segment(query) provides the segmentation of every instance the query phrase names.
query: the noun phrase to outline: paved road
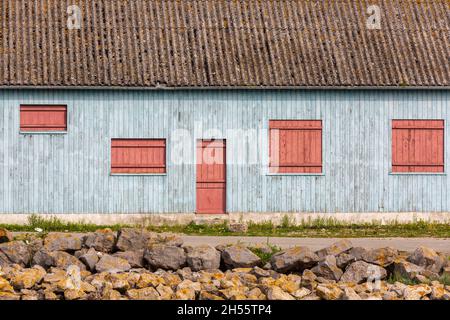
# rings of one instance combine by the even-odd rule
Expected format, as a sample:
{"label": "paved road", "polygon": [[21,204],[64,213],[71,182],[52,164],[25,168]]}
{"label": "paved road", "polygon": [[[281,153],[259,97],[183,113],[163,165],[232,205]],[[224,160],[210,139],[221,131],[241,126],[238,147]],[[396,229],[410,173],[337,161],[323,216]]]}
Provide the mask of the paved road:
{"label": "paved road", "polygon": [[[350,239],[354,246],[359,246],[367,248],[379,248],[389,246],[395,247],[396,249],[404,251],[412,251],[419,246],[426,246],[440,252],[450,253],[450,239],[422,238],[354,238]],[[186,245],[192,245],[209,244],[215,246],[221,244],[233,244],[239,242],[247,244],[262,244],[267,243],[268,237],[243,237],[229,236],[225,237],[211,236],[182,236]],[[341,239],[333,238],[269,238],[269,243],[284,248],[295,246],[305,246],[309,247],[313,250],[318,250],[329,245]]]}

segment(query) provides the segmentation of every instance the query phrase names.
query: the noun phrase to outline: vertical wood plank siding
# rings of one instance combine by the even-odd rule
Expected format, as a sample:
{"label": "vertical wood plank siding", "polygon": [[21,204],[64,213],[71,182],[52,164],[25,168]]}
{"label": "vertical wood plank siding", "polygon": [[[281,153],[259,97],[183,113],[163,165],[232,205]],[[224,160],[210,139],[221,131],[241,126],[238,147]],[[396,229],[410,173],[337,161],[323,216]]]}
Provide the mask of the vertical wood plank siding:
{"label": "vertical wood plank siding", "polygon": [[[172,163],[170,149],[174,143],[175,129],[186,129],[194,133],[189,143],[194,158],[196,140],[211,137],[198,135],[199,129],[220,129],[215,138],[227,139],[227,212],[335,212],[450,211],[450,175],[391,175],[391,139],[392,119],[445,119],[445,160],[449,161],[450,91],[123,91],[7,90],[0,93],[0,213],[133,213],[194,212],[196,183],[195,161],[182,165]],[[270,119],[289,119],[322,120],[323,132],[323,176],[279,176],[267,175],[268,135],[253,139],[258,144],[245,144],[246,149],[257,147],[264,160],[245,165],[233,164],[238,143],[243,137],[226,136],[225,129],[244,129],[261,128],[267,131]],[[111,138],[167,138],[167,176],[110,176]],[[19,135],[20,104],[67,104],[68,133],[64,135]]]}

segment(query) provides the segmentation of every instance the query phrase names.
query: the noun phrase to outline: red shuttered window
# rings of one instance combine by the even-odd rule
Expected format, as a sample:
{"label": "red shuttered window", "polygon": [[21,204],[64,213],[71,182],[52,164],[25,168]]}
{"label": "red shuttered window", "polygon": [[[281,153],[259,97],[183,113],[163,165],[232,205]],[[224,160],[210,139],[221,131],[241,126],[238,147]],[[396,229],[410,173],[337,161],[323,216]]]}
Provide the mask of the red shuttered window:
{"label": "red shuttered window", "polygon": [[269,123],[269,156],[270,154],[269,169],[269,173],[313,173],[322,173],[322,120],[271,120]]}
{"label": "red shuttered window", "polygon": [[408,172],[427,173],[444,172],[444,120],[392,120],[392,172],[397,173]]}
{"label": "red shuttered window", "polygon": [[67,105],[20,105],[20,130],[23,132],[63,132],[67,131]]}
{"label": "red shuttered window", "polygon": [[166,139],[113,139],[111,147],[111,173],[116,174],[162,174],[166,173]]}

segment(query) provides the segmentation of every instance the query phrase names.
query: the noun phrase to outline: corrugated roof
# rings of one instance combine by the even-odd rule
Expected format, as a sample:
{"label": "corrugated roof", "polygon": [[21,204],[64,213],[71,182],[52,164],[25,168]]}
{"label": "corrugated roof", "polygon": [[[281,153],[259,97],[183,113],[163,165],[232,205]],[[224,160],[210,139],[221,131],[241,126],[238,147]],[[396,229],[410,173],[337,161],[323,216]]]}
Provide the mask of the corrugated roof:
{"label": "corrugated roof", "polygon": [[[444,0],[182,0],[1,0],[0,5],[0,86],[82,86],[137,87],[226,87],[387,86],[450,86],[450,1]],[[67,7],[74,4],[80,6],[83,17],[80,30],[68,30],[67,25]],[[367,29],[367,6],[377,4],[381,9],[381,30]]]}

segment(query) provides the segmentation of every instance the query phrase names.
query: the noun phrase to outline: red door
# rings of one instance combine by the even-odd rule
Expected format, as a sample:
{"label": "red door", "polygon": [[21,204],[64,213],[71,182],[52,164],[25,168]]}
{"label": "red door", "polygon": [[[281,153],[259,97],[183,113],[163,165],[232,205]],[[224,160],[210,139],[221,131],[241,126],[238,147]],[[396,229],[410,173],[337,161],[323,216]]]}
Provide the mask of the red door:
{"label": "red door", "polygon": [[226,145],[225,140],[198,140],[197,145],[197,165],[196,202],[197,208],[196,212],[200,214],[224,214],[226,211]]}

